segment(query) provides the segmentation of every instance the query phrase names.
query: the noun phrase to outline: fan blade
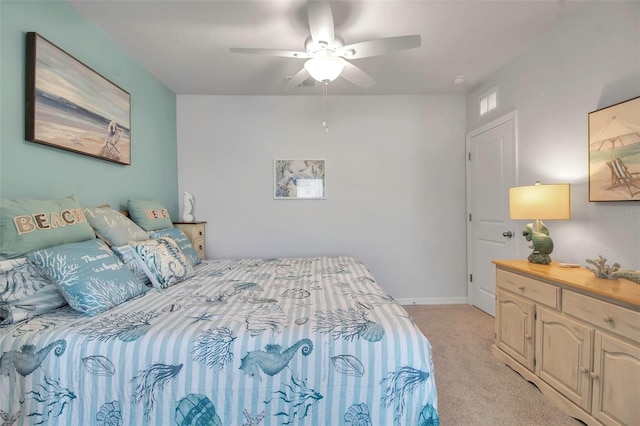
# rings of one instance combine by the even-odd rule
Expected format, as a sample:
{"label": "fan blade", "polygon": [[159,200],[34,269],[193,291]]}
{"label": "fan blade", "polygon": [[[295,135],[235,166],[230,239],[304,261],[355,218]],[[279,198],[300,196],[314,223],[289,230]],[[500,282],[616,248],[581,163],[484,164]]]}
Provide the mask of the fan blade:
{"label": "fan blade", "polygon": [[310,58],[309,54],[305,52],[292,51],[286,50],[276,49],[254,48],[230,48],[231,53],[254,54],[282,57],[295,58]]}
{"label": "fan blade", "polygon": [[316,1],[310,0],[308,3],[308,14],[309,26],[312,39],[315,43],[326,42],[329,46],[334,42],[334,23],[333,16],[330,4],[328,1]]}
{"label": "fan blade", "polygon": [[[387,54],[394,52],[420,47],[421,43],[421,39],[420,35],[411,35],[409,36],[403,36],[384,38],[361,42],[345,46],[340,50],[339,54],[347,59],[356,59]],[[352,55],[349,51],[353,51]]]}
{"label": "fan blade", "polygon": [[356,66],[346,61],[346,65],[344,69],[341,74],[341,77],[354,84],[358,86],[366,89],[371,87],[375,85],[375,81],[366,73]]}
{"label": "fan blade", "polygon": [[299,72],[294,75],[285,85],[283,88],[284,91],[292,90],[297,87],[310,76],[308,72],[305,68],[302,68]]}

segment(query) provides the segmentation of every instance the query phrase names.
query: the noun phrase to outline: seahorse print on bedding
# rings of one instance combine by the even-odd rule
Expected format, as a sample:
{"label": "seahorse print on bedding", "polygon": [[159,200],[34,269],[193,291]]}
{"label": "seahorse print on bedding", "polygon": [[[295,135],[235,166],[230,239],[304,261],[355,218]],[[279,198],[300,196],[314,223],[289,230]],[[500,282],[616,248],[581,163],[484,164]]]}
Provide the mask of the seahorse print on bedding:
{"label": "seahorse print on bedding", "polygon": [[205,330],[196,336],[192,352],[192,356],[194,361],[206,364],[209,368],[216,368],[221,371],[225,366],[233,361],[234,355],[231,351],[232,342],[238,337],[234,335],[229,327],[221,327]]}
{"label": "seahorse print on bedding", "polygon": [[240,369],[252,377],[258,377],[261,381],[260,369],[267,375],[272,376],[278,373],[286,367],[295,354],[298,349],[302,347],[301,352],[304,356],[308,356],[313,351],[313,342],[309,339],[305,338],[300,340],[285,350],[281,352],[281,345],[273,344],[267,344],[264,351],[250,351],[242,359]]}
{"label": "seahorse print on bedding", "polygon": [[156,393],[163,389],[166,384],[178,375],[184,364],[174,365],[169,365],[158,363],[153,365],[148,369],[139,371],[138,374],[131,379],[133,389],[132,398],[133,404],[143,403],[144,411],[144,417],[146,421],[150,421],[150,413],[154,406],[156,398]]}
{"label": "seahorse print on bedding", "polygon": [[14,370],[19,374],[24,377],[32,373],[40,366],[51,350],[55,348],[54,354],[59,357],[65,352],[67,344],[65,340],[57,340],[37,351],[35,345],[24,345],[18,350],[4,352],[0,359],[0,374],[7,376]]}
{"label": "seahorse print on bedding", "polygon": [[354,338],[361,338],[370,342],[378,342],[384,337],[385,333],[384,329],[378,324],[372,321],[367,318],[367,312],[363,310],[352,308],[344,309],[340,308],[333,311],[319,311],[315,312],[316,318],[316,324],[313,331],[329,334],[336,340],[340,338],[351,342]]}

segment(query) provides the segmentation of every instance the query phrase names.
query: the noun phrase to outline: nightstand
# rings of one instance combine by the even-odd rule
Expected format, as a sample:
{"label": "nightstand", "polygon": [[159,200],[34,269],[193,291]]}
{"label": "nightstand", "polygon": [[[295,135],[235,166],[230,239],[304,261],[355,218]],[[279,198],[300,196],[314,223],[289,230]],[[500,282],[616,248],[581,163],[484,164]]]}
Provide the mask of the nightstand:
{"label": "nightstand", "polygon": [[206,222],[192,222],[188,223],[182,222],[176,222],[172,224],[177,228],[181,229],[185,234],[191,243],[193,247],[201,259],[205,259],[205,226]]}

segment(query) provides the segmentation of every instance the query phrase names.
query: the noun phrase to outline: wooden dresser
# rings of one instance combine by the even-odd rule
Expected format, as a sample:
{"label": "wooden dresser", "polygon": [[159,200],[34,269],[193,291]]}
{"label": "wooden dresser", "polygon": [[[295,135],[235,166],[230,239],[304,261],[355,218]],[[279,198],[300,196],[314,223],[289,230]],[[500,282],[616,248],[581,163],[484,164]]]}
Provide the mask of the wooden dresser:
{"label": "wooden dresser", "polygon": [[175,222],[174,226],[181,229],[185,234],[191,243],[191,244],[201,259],[205,259],[205,226],[206,222]]}
{"label": "wooden dresser", "polygon": [[555,261],[550,265],[531,264],[526,260],[496,260],[496,298],[495,343],[492,347],[493,354],[539,388],[543,394],[570,415],[590,425],[640,425],[640,285],[627,280],[608,280],[595,278],[586,268],[560,268]]}

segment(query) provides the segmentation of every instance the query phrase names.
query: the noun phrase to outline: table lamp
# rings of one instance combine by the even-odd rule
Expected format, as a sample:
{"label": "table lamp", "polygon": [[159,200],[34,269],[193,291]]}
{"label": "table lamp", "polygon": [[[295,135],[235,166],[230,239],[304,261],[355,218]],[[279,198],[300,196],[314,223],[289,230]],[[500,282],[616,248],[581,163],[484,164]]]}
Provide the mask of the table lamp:
{"label": "table lamp", "polygon": [[536,181],[536,185],[509,188],[509,196],[510,218],[518,220],[525,219],[535,219],[535,230],[532,222],[528,224],[522,232],[527,241],[531,241],[533,251],[528,258],[529,262],[539,264],[549,264],[551,260],[550,255],[553,250],[553,242],[549,235],[549,230],[541,220],[558,220],[571,218],[570,184],[557,184],[543,185]]}

